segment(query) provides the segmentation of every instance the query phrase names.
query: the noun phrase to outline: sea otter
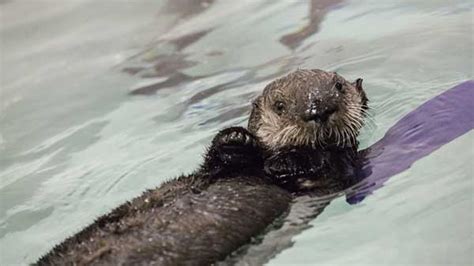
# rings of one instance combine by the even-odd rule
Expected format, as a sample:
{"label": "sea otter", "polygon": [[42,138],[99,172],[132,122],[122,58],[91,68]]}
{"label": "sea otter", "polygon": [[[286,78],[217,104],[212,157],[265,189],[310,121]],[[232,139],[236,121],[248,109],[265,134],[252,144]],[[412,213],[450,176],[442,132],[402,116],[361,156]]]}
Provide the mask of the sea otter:
{"label": "sea otter", "polygon": [[357,135],[363,123],[367,102],[360,78],[351,84],[336,73],[330,73],[320,70],[298,70],[267,85],[262,94],[254,102],[247,129],[240,127],[227,128],[217,134],[206,154],[202,165],[195,173],[172,180],[122,205],[55,247],[37,261],[37,265],[87,264],[134,265],[207,265],[221,260],[259,234],[271,228],[272,223],[287,212],[294,196],[303,193],[321,194],[340,189],[347,185],[356,165]]}

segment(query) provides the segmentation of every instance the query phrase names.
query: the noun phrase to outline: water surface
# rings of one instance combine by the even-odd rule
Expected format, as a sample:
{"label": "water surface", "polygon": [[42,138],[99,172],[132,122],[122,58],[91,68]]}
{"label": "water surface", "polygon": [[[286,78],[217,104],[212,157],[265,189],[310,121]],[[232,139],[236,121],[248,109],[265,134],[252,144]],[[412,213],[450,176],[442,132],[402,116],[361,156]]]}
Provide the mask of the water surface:
{"label": "water surface", "polygon": [[[364,78],[365,89],[370,99],[372,119],[361,135],[362,147],[368,146],[382,137],[386,130],[405,114],[448,88],[473,77],[473,5],[468,1],[409,0],[397,1],[333,1],[203,0],[155,1],[28,0],[0,1],[1,102],[0,109],[0,265],[28,264],[57,243],[111,208],[170,178],[193,170],[199,163],[206,145],[219,129],[232,125],[245,125],[251,100],[273,79],[298,68],[318,68],[335,71],[349,79]],[[397,175],[359,205],[348,205],[343,198],[337,198],[311,223],[311,227],[292,239],[292,246],[271,260],[268,264],[369,265],[473,265],[473,161],[474,153],[473,133],[470,132],[416,163],[411,169]]]}

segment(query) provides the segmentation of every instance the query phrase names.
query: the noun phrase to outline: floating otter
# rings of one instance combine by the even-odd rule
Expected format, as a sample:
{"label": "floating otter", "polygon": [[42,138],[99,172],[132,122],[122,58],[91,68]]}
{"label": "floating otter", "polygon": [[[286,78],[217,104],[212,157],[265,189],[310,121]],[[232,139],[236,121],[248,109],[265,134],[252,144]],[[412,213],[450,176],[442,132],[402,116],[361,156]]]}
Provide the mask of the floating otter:
{"label": "floating otter", "polygon": [[253,237],[269,229],[272,222],[286,213],[294,196],[303,193],[322,193],[333,192],[346,186],[355,166],[357,145],[356,137],[362,125],[367,103],[360,78],[354,83],[347,82],[339,75],[318,70],[299,70],[269,84],[255,102],[250,116],[248,128],[234,127],[220,131],[213,140],[202,165],[195,173],[172,180],[155,189],[150,190],[101,217],[80,232],[58,245],[38,261],[37,265],[65,264],[118,265],[124,264],[157,265],[206,265],[223,259],[241,246],[251,241]]}

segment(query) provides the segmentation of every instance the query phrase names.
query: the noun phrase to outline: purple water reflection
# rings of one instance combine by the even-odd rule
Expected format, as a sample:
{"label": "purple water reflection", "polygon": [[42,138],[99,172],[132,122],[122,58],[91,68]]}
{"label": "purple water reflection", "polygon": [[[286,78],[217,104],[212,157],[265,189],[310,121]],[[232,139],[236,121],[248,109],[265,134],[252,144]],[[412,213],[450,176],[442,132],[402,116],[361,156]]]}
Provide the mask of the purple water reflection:
{"label": "purple water reflection", "polygon": [[360,172],[361,178],[365,178],[361,187],[347,194],[347,202],[351,204],[359,203],[368,195],[380,187],[391,177],[411,167],[414,162],[428,155],[445,144],[468,132],[474,128],[474,80],[470,80],[454,87],[430,100],[408,114],[387,131],[383,138],[366,150],[367,154],[367,162]]}

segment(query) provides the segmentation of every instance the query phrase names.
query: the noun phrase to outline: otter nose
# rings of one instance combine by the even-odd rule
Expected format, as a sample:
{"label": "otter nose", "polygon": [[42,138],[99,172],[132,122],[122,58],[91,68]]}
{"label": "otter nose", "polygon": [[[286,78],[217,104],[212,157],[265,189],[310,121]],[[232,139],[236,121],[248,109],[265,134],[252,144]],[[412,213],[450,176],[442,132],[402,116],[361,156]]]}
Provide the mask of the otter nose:
{"label": "otter nose", "polygon": [[331,115],[337,111],[337,109],[335,108],[331,108],[325,107],[319,108],[315,106],[312,106],[304,112],[303,119],[303,120],[307,122],[312,121],[323,123],[327,121]]}

